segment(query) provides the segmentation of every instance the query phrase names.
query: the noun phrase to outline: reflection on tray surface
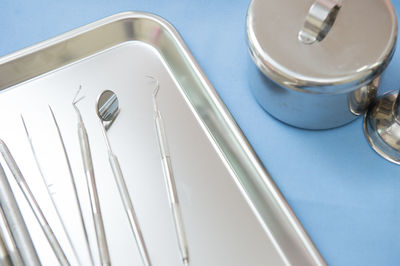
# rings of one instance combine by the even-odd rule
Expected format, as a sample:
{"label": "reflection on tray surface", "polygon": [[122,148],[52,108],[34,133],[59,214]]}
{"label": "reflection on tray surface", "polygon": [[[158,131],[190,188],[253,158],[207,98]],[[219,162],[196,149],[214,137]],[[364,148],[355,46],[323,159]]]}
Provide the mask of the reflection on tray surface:
{"label": "reflection on tray surface", "polygon": [[[2,245],[5,255],[1,259],[2,265],[18,265],[27,264],[40,265],[39,259],[16,202],[12,195],[6,176],[0,165],[0,191],[10,191],[0,198],[0,204],[3,216],[4,226],[0,226],[0,243],[10,243],[14,244]],[[110,165],[127,216],[144,266],[151,266],[150,259],[143,236],[117,156],[113,153],[107,132],[120,113],[118,96],[111,90],[105,90],[97,98],[96,111],[107,148]],[[189,258],[187,241],[178,197],[163,118],[159,109],[157,98],[160,87],[158,79],[149,76],[156,84],[152,93],[155,129],[159,148],[165,184],[169,200],[178,243],[183,265],[189,265]],[[71,104],[76,112],[78,121],[77,128],[83,166],[86,178],[87,192],[89,196],[92,215],[101,265],[111,265],[109,252],[97,190],[89,138],[78,104],[84,97],[77,99],[82,87],[80,86]],[[0,151],[3,156],[32,210],[58,260],[61,265],[71,265],[36,199],[25,180],[14,158],[5,143],[0,140]],[[76,259],[81,266],[83,264],[71,239],[71,235],[66,226],[62,214],[62,210],[58,207],[54,196],[56,192],[52,190],[52,183],[46,178],[26,123],[21,114],[22,124],[31,149],[32,154],[60,224]],[[86,243],[87,252],[90,258],[91,265],[95,265],[89,240],[88,231],[89,226],[85,221],[78,192],[69,157],[60,128],[53,110],[49,105],[50,112],[61,145],[68,170],[71,184],[73,188],[73,197],[79,213],[79,219]],[[1,228],[12,228],[9,234]]]}

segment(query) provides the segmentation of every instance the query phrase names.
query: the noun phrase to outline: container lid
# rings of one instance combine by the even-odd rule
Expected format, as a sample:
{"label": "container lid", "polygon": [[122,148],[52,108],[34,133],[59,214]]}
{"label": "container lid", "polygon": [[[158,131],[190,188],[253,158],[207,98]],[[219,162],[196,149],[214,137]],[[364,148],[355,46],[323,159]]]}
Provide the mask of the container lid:
{"label": "container lid", "polygon": [[391,0],[252,0],[247,15],[247,32],[250,50],[253,59],[260,69],[271,79],[285,86],[307,91],[329,93],[349,91],[364,84],[368,83],[382,73],[392,57],[397,35],[397,19]]}

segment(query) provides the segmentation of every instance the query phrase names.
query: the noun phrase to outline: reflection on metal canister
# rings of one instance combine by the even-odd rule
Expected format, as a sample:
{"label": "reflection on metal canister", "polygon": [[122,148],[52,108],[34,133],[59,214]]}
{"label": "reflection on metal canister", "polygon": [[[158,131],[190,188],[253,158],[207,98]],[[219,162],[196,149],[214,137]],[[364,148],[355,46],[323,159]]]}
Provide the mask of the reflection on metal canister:
{"label": "reflection on metal canister", "polygon": [[365,112],[377,95],[380,76],[392,59],[397,36],[397,19],[391,0],[357,0],[351,1],[329,0],[305,0],[301,1],[281,0],[252,0],[247,15],[247,32],[250,55],[257,67],[250,63],[250,86],[260,105],[274,117],[293,126],[309,129],[326,129],[341,126],[353,120]]}

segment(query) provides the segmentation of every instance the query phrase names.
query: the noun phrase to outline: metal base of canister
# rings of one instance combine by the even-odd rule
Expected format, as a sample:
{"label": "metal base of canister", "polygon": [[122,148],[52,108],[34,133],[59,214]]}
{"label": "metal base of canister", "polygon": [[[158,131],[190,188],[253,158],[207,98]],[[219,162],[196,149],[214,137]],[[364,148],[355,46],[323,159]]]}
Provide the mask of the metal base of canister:
{"label": "metal base of canister", "polygon": [[397,91],[393,91],[387,93],[380,97],[364,116],[364,132],[372,148],[380,155],[384,158],[396,164],[400,164],[400,111],[399,107],[400,99],[400,93]]}
{"label": "metal base of canister", "polygon": [[291,88],[286,88],[279,85],[264,75],[249,58],[248,76],[251,90],[258,103],[273,117],[284,123],[298,128],[316,130],[320,130],[336,128],[348,124],[363,114],[363,112],[355,113],[353,106],[353,93],[329,94],[312,93],[298,90]]}

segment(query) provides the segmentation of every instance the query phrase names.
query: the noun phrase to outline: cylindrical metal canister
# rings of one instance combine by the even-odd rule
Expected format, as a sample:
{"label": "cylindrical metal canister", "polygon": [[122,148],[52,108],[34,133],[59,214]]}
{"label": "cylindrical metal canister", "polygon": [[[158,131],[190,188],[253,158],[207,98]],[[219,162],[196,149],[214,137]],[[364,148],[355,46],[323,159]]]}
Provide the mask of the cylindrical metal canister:
{"label": "cylindrical metal canister", "polygon": [[277,119],[294,126],[309,129],[326,129],[341,126],[353,120],[365,112],[376,97],[380,76],[392,58],[397,35],[397,19],[391,0],[252,0],[247,15],[247,32],[250,55],[256,65],[250,66],[250,85],[254,95],[263,108]]}

